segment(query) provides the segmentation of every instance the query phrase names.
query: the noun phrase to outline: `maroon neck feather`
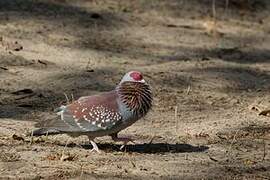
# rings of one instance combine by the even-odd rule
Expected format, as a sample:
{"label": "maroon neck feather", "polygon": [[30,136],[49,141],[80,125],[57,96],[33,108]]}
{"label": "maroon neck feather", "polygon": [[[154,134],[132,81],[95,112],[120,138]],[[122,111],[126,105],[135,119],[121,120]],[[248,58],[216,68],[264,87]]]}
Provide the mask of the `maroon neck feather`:
{"label": "maroon neck feather", "polygon": [[127,81],[120,84],[117,89],[121,100],[126,106],[138,116],[140,117],[144,116],[148,112],[152,105],[152,94],[149,85],[145,83],[135,82],[131,82]]}

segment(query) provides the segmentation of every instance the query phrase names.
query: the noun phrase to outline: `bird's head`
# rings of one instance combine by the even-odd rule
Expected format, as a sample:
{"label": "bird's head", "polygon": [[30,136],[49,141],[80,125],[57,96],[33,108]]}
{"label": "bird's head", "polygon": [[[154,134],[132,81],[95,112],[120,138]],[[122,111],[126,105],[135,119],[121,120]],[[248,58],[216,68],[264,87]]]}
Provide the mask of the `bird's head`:
{"label": "bird's head", "polygon": [[122,79],[120,83],[120,84],[124,82],[134,82],[145,83],[145,79],[144,81],[142,74],[140,72],[136,71],[131,71],[127,73],[126,73]]}

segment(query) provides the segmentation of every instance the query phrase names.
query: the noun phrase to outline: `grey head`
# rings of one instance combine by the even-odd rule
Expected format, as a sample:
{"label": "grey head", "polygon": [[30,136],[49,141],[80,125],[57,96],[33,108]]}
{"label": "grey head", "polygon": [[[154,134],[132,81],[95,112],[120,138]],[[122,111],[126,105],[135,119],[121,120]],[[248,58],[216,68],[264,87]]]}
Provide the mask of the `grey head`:
{"label": "grey head", "polygon": [[137,71],[131,71],[127,73],[126,73],[119,84],[117,88],[117,91],[119,96],[119,100],[118,105],[119,105],[119,109],[123,118],[123,121],[125,121],[129,124],[131,124],[147,114],[147,113],[150,109],[152,105],[152,93],[149,86],[144,79],[141,73]]}
{"label": "grey head", "polygon": [[123,76],[123,77],[119,84],[123,83],[124,82],[135,82],[142,83],[146,83],[144,79],[143,78],[142,74],[138,71],[131,71],[127,73]]}

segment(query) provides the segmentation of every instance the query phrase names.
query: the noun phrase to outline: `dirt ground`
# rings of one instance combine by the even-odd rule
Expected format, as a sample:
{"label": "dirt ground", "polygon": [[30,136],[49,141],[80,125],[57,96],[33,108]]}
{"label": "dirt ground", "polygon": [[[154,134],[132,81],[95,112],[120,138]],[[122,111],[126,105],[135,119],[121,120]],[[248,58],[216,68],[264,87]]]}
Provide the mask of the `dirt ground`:
{"label": "dirt ground", "polygon": [[[172,0],[168,1],[154,0],[38,0],[0,0],[0,7],[0,179],[159,179],[270,179],[270,118],[267,113],[270,108],[270,2],[266,0],[230,0],[227,8],[225,0],[216,1],[215,18],[213,18],[212,0]],[[53,109],[66,102],[65,93],[71,98],[71,94],[76,98],[101,92],[111,90],[117,85],[123,75],[130,70],[140,70],[154,91],[154,105],[148,116],[120,133],[136,139],[136,145],[130,144],[120,151],[121,144],[113,142],[109,137],[97,138],[102,154],[92,153],[86,137],[72,138],[65,148],[69,136],[63,135],[35,138],[25,136],[34,128],[34,123],[42,120],[52,113]]]}

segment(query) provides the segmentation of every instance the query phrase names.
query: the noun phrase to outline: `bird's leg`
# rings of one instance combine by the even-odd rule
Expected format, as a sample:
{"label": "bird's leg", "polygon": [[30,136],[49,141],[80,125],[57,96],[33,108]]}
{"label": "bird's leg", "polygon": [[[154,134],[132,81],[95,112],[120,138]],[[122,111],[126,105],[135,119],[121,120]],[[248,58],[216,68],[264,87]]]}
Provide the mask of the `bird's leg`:
{"label": "bird's leg", "polygon": [[110,135],[114,141],[119,142],[123,142],[123,144],[120,148],[121,151],[123,149],[125,145],[127,145],[128,142],[132,142],[134,144],[135,143],[133,139],[126,137],[118,137],[118,135],[119,134],[115,133]]}
{"label": "bird's leg", "polygon": [[66,143],[62,152],[62,156],[60,157],[63,157],[67,146],[71,138],[69,137],[67,141],[66,142]]}
{"label": "bird's leg", "polygon": [[101,153],[101,152],[98,147],[96,143],[94,142],[94,138],[90,136],[88,136],[88,138],[90,142],[93,147],[91,151],[90,152],[96,151],[97,153]]}
{"label": "bird's leg", "polygon": [[66,103],[69,104],[70,102],[70,101],[66,93],[63,93],[66,99]]}

